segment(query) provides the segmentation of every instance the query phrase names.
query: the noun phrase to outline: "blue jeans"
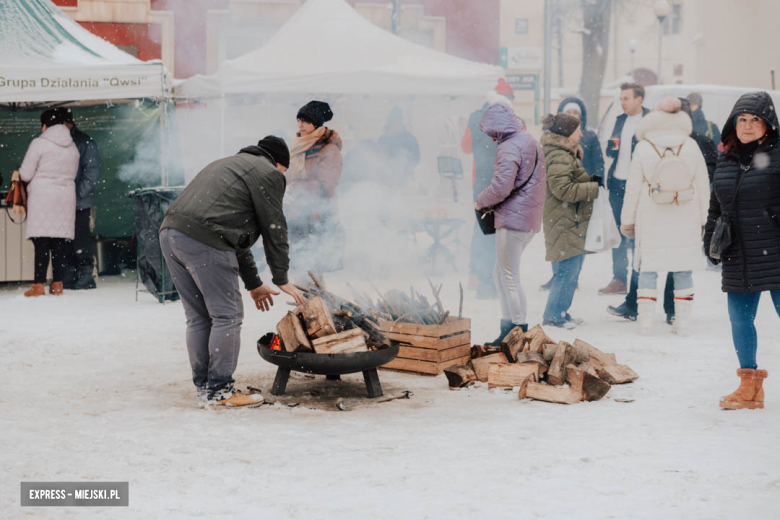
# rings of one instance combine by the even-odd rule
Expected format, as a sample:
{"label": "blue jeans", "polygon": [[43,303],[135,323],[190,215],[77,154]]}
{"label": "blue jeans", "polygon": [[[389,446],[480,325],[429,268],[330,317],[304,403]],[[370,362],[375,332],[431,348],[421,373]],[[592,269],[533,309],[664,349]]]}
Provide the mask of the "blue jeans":
{"label": "blue jeans", "polygon": [[568,311],[571,305],[578,281],[579,276],[583,265],[584,255],[579,255],[560,262],[553,262],[554,276],[543,318],[545,321],[559,324],[564,322]]}
{"label": "blue jeans", "polygon": [[[692,271],[683,271],[679,272],[672,272],[668,274],[673,276],[673,286],[675,290],[684,290],[693,288],[693,284]],[[639,276],[638,285],[638,289],[657,289],[657,280],[658,276],[657,272],[650,272],[642,271]],[[669,285],[667,281],[667,287]]]}
{"label": "blue jeans", "polygon": [[[621,242],[619,246],[612,249],[613,269],[613,278],[625,283],[628,279],[628,254],[629,250],[633,250],[634,244],[633,240],[627,238],[621,234]],[[626,182],[610,177],[608,181],[608,185],[609,201],[612,208],[613,214],[618,227],[621,225],[621,215],[625,193]]]}
{"label": "blue jeans", "polygon": [[[728,293],[728,309],[732,327],[732,336],[741,369],[757,369],[756,357],[757,347],[757,334],[754,323],[759,302],[762,292],[749,292],[745,293]],[[770,291],[776,311],[780,317],[780,290]]]}
{"label": "blue jeans", "polygon": [[482,231],[475,219],[474,229],[471,244],[469,274],[475,275],[480,284],[493,285],[493,274],[496,262],[496,256],[495,235],[485,235]]}

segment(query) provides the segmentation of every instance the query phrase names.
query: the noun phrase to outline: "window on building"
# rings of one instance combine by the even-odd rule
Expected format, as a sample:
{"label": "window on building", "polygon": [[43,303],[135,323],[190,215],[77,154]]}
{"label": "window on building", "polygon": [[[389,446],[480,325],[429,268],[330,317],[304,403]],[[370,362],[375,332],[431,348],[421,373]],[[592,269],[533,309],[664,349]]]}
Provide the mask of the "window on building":
{"label": "window on building", "polygon": [[678,3],[672,5],[672,14],[664,20],[663,29],[665,35],[680,35],[682,28],[682,5]]}

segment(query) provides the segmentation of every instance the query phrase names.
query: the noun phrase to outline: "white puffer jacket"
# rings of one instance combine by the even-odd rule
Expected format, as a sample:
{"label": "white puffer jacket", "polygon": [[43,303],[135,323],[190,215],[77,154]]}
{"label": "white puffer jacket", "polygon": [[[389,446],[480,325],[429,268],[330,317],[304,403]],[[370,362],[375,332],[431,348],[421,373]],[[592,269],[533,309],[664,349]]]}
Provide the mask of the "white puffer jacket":
{"label": "white puffer jacket", "polygon": [[[707,169],[702,153],[694,140],[689,137],[692,129],[691,118],[684,112],[673,113],[654,111],[643,118],[637,129],[636,136],[639,141],[633,154],[621,217],[623,225],[635,225],[635,237],[634,268],[641,272],[665,272],[688,271],[703,267],[703,256],[701,243],[702,227],[706,224],[710,192]],[[695,193],[693,200],[678,204],[665,205],[656,203],[651,199],[649,186],[652,182],[656,166],[661,159],[652,146],[651,141],[662,154],[667,147],[677,150],[682,143],[679,156],[687,165]]]}

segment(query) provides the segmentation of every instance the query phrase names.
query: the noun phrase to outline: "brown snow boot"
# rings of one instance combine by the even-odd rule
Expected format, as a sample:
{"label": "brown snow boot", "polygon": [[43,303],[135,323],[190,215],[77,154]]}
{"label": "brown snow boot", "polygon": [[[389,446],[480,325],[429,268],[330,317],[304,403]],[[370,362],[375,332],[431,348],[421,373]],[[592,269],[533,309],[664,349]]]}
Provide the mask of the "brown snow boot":
{"label": "brown snow boot", "polygon": [[767,370],[747,369],[737,369],[737,375],[742,379],[739,388],[733,393],[720,399],[720,407],[729,410],[748,408],[749,409],[764,409],[764,392],[762,386],[763,381],[768,375]]}
{"label": "brown snow boot", "polygon": [[53,295],[58,295],[58,296],[63,294],[63,282],[59,281],[60,282],[52,282],[50,286],[50,294]]}
{"label": "brown snow boot", "polygon": [[35,283],[31,285],[29,290],[24,293],[24,297],[34,297],[41,296],[45,295],[45,289],[44,284],[37,284]]}

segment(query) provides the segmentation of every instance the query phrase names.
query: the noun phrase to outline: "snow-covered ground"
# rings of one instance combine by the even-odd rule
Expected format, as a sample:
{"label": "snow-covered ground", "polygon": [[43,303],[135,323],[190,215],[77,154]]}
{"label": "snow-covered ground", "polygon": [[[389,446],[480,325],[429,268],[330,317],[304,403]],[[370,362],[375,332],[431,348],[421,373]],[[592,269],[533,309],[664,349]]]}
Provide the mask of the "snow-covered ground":
{"label": "snow-covered ground", "polygon": [[[0,289],[0,378],[1,518],[222,519],[510,518],[629,519],[780,519],[780,323],[766,295],[759,308],[760,365],[771,373],[766,383],[767,407],[764,411],[720,411],[717,398],[735,389],[737,364],[718,272],[697,272],[693,336],[684,340],[671,334],[659,309],[654,338],[638,337],[636,325],[605,314],[606,305],[619,303],[620,297],[597,297],[596,290],[610,281],[609,255],[588,257],[571,313],[588,321],[576,331],[547,331],[556,339],[583,338],[632,367],[641,377],[633,384],[614,387],[603,401],[566,406],[517,399],[516,394],[479,387],[451,392],[444,377],[424,377],[385,371],[379,373],[387,397],[411,389],[413,398],[377,404],[359,397],[365,389],[359,375],[337,382],[294,377],[285,403],[300,402],[296,408],[278,405],[236,410],[204,410],[197,407],[184,344],[184,318],[180,303],[161,305],[145,293],[135,302],[133,275],[101,279],[99,290],[26,300],[17,286]],[[130,481],[130,508],[20,508],[20,481]],[[260,387],[268,400],[274,369],[257,355],[254,342],[288,310],[283,297],[267,315],[254,310],[246,294],[246,314],[236,385]],[[544,260],[542,236],[533,241],[524,265],[532,323],[538,322],[547,296],[536,288],[550,276]],[[494,338],[499,318],[497,301],[479,301],[468,291],[463,314],[472,318],[475,343]],[[465,275],[448,274],[441,280],[448,308],[457,309],[457,281],[468,282]],[[423,276],[398,282],[398,288],[428,287]],[[332,290],[343,293],[344,272],[328,278]],[[335,399],[346,394],[347,411],[336,410]],[[396,284],[379,280],[383,290]],[[321,396],[305,394],[315,387]]]}

